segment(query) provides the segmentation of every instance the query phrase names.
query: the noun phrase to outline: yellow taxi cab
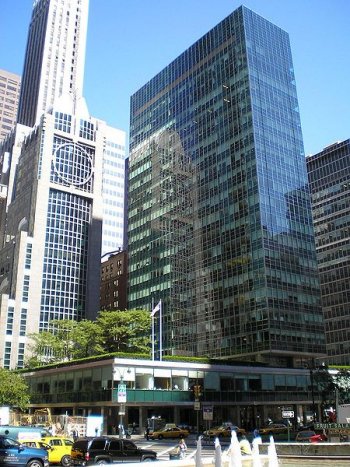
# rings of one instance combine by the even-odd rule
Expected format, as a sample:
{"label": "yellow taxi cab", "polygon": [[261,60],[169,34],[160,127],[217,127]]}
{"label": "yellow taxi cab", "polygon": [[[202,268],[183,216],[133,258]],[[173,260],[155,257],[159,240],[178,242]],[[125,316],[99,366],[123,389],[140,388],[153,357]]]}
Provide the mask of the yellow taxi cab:
{"label": "yellow taxi cab", "polygon": [[41,440],[42,442],[51,446],[49,453],[49,463],[55,463],[60,464],[65,467],[70,465],[71,459],[71,451],[73,444],[73,440],[68,437],[51,436],[53,437],[43,437]]}
{"label": "yellow taxi cab", "polygon": [[48,454],[49,464],[60,464],[64,467],[69,467],[71,460],[71,449],[73,444],[73,440],[69,438],[61,437],[43,437],[45,438],[26,440],[27,439],[20,440],[20,443],[25,445],[29,447],[35,447],[48,450]]}
{"label": "yellow taxi cab", "polygon": [[259,430],[260,434],[269,435],[271,435],[281,433],[288,433],[288,426],[284,425],[286,424],[278,423],[272,423],[267,426],[262,428]]}
{"label": "yellow taxi cab", "polygon": [[149,434],[149,438],[152,439],[157,439],[161,440],[162,439],[179,438],[179,439],[187,437],[189,435],[189,431],[175,426],[176,427],[170,427],[160,430],[154,431],[153,433]]}
{"label": "yellow taxi cab", "polygon": [[246,431],[242,428],[240,428],[234,425],[220,425],[222,426],[215,427],[211,429],[206,431],[203,433],[205,437],[210,437],[227,438],[231,438],[232,432],[232,431],[236,431],[237,435],[242,435],[240,436],[246,435]]}

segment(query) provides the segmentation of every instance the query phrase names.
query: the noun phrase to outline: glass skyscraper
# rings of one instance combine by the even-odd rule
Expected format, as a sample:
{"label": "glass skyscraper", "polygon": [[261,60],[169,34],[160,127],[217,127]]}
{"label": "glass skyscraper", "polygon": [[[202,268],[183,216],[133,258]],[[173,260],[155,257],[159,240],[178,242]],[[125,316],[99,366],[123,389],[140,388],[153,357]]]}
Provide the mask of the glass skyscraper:
{"label": "glass skyscraper", "polygon": [[307,157],[307,165],[311,192],[317,254],[321,284],[322,308],[324,314],[328,363],[333,364],[349,365],[350,361],[350,268],[349,264],[350,252],[350,232],[349,228],[350,210],[350,139],[335,143],[325,148],[321,152]]}
{"label": "glass skyscraper", "polygon": [[186,355],[208,355],[212,357],[246,359],[282,365],[296,365],[325,352],[325,346],[311,210],[296,88],[288,33],[242,6],[206,34],[134,94],[131,99],[131,130],[130,137],[128,234],[129,256],[129,308],[144,307],[150,309],[162,299],[162,322],[155,325],[161,330],[163,354]]}

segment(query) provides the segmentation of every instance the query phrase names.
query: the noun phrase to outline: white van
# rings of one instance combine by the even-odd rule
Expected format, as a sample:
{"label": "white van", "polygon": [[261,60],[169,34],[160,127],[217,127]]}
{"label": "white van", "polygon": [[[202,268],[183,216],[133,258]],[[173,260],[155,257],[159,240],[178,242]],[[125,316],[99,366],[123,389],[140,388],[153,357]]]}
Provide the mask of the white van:
{"label": "white van", "polygon": [[38,439],[47,436],[51,436],[50,432],[46,428],[42,427],[28,426],[22,426],[0,425],[0,435],[3,435],[15,440],[21,441],[21,439],[31,440],[32,439]]}

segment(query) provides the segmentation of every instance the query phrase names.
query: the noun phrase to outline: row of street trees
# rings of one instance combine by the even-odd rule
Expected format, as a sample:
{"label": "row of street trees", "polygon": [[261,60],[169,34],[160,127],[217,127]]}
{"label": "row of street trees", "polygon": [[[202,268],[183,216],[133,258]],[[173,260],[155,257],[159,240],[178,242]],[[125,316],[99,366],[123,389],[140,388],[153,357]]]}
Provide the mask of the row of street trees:
{"label": "row of street trees", "polygon": [[80,321],[64,320],[53,320],[50,324],[50,330],[30,335],[32,342],[30,347],[31,357],[26,363],[26,367],[32,367],[90,357],[105,354],[118,352],[150,354],[150,329],[151,319],[148,311],[140,310],[123,311],[101,311],[95,321],[84,320]]}

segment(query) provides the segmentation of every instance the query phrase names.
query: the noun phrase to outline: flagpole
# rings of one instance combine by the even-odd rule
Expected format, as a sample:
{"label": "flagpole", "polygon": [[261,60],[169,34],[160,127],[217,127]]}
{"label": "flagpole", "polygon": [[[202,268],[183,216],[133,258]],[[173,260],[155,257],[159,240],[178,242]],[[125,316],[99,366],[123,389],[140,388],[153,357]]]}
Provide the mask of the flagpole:
{"label": "flagpole", "polygon": [[161,299],[155,307],[153,307],[153,299],[152,301],[152,306],[153,308],[151,313],[151,317],[152,321],[151,320],[152,326],[152,360],[155,360],[155,329],[154,318],[155,314],[159,311],[160,314],[159,319],[160,324],[159,341],[159,345],[160,359],[161,361],[162,353],[162,325],[161,304]]}
{"label": "flagpole", "polygon": [[162,303],[160,298],[159,305],[159,311],[160,325],[160,329],[159,342],[160,340],[159,347],[159,353],[160,351],[159,359],[161,362],[162,358]]}

